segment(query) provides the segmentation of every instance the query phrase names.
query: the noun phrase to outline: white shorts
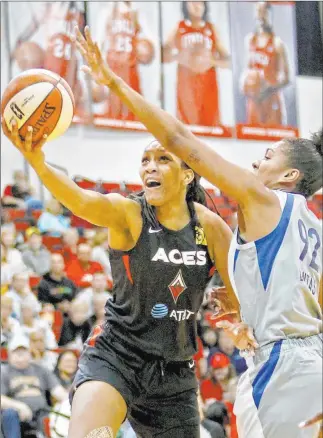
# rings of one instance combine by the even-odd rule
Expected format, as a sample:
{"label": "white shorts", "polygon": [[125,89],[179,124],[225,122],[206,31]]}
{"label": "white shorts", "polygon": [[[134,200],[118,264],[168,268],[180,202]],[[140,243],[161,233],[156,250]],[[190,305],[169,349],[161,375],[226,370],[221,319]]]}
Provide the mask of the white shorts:
{"label": "white shorts", "polygon": [[322,401],[322,352],[323,346],[322,335],[317,335],[301,339],[286,339],[260,348],[252,359],[253,363],[241,377],[238,384],[236,401],[234,408],[234,412],[237,417],[237,423],[239,438],[317,438],[320,425],[311,426],[307,429],[299,429],[298,424],[313,417],[317,414],[323,412]]}

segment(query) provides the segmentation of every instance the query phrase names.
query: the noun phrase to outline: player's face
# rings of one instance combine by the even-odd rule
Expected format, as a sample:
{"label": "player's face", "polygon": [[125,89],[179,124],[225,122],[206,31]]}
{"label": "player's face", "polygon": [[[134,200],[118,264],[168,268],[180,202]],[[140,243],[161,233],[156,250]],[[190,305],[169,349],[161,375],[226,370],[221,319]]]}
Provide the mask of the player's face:
{"label": "player's face", "polygon": [[202,19],[205,9],[205,5],[203,1],[190,1],[188,2],[187,3],[187,8],[189,15],[192,19]]}
{"label": "player's face", "polygon": [[264,27],[269,24],[269,15],[267,6],[265,2],[258,2],[256,6],[256,19],[257,23],[260,27]]}
{"label": "player's face", "polygon": [[185,199],[187,185],[190,181],[190,174],[194,177],[193,172],[189,169],[184,169],[182,165],[182,161],[174,155],[170,153],[157,143],[154,143],[146,148],[142,158],[142,162],[140,170],[140,176],[142,180],[146,199],[149,204],[156,206],[162,206],[168,202],[183,198]]}
{"label": "player's face", "polygon": [[287,157],[284,142],[281,141],[276,143],[270,148],[268,148],[263,158],[253,163],[253,169],[258,178],[264,183],[264,185],[271,189],[276,189],[281,188],[292,189],[297,181],[300,172],[296,169],[290,168]]}

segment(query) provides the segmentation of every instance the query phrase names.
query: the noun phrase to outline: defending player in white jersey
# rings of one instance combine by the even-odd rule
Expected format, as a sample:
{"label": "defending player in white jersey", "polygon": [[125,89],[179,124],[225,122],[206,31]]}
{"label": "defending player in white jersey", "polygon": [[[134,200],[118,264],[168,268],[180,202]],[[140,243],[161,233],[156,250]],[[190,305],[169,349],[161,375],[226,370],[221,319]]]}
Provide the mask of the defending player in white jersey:
{"label": "defending player in white jersey", "polygon": [[322,232],[320,223],[307,208],[306,200],[322,187],[322,134],[313,136],[311,140],[303,139],[284,139],[268,149],[263,159],[253,164],[253,173],[227,161],[201,140],[196,137],[180,122],[164,111],[148,102],[132,89],[105,64],[97,46],[93,42],[87,28],[86,41],[78,31],[78,45],[89,66],[87,70],[98,83],[108,86],[129,108],[165,148],[177,155],[200,175],[207,179],[227,195],[235,199],[239,203],[238,228],[233,239],[229,259],[232,283],[239,300],[244,321],[253,328],[260,347],[249,360],[250,366],[239,382],[235,409],[240,438],[314,438],[319,430],[311,429],[299,429],[298,424],[306,418],[310,418],[322,411],[322,311],[319,304],[319,298],[322,294]]}

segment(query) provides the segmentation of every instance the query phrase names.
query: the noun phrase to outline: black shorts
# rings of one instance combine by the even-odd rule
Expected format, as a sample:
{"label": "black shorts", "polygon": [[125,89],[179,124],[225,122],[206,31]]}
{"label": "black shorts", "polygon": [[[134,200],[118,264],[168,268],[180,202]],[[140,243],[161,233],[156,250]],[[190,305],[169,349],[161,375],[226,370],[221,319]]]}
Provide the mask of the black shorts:
{"label": "black shorts", "polygon": [[104,329],[96,343],[87,342],[79,362],[78,370],[73,383],[71,394],[71,402],[76,389],[84,382],[94,380],[107,382],[115,388],[123,396],[128,408],[127,417],[138,438],[150,438],[154,437],[167,438],[199,438],[200,422],[197,398],[197,383],[193,361],[173,362],[143,357],[136,351],[123,348],[122,343],[115,338],[108,330]]}

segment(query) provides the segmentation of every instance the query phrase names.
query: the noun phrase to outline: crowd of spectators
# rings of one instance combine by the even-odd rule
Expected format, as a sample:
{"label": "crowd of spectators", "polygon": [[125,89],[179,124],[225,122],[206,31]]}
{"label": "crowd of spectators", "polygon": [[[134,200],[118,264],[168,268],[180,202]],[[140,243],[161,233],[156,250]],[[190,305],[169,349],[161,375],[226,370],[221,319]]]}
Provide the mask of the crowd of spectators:
{"label": "crowd of spectators", "polygon": [[[113,287],[109,254],[107,230],[100,228],[83,229],[71,227],[69,215],[55,199],[50,200],[43,210],[43,204],[32,196],[32,191],[21,172],[16,172],[12,191],[6,190],[2,199],[3,209],[1,217],[1,388],[2,432],[5,438],[21,438],[44,433],[45,420],[49,415],[50,410],[57,412],[64,406],[62,418],[70,415],[68,397],[82,347],[93,326],[104,321],[104,308],[107,301],[113,297]],[[201,437],[226,438],[237,438],[233,406],[238,378],[246,368],[245,360],[241,357],[226,333],[216,328],[211,309],[206,300],[200,310],[198,321],[198,351],[195,357],[196,371],[200,384]],[[10,220],[7,208],[23,208],[28,215],[33,210],[42,208],[36,221],[23,231],[18,231],[14,221]],[[136,437],[126,423],[118,436],[126,438]],[[66,436],[68,422],[65,421],[60,437]],[[213,281],[220,286],[220,279],[214,276]],[[52,438],[57,436],[53,431]],[[54,237],[55,245],[51,244]]]}

